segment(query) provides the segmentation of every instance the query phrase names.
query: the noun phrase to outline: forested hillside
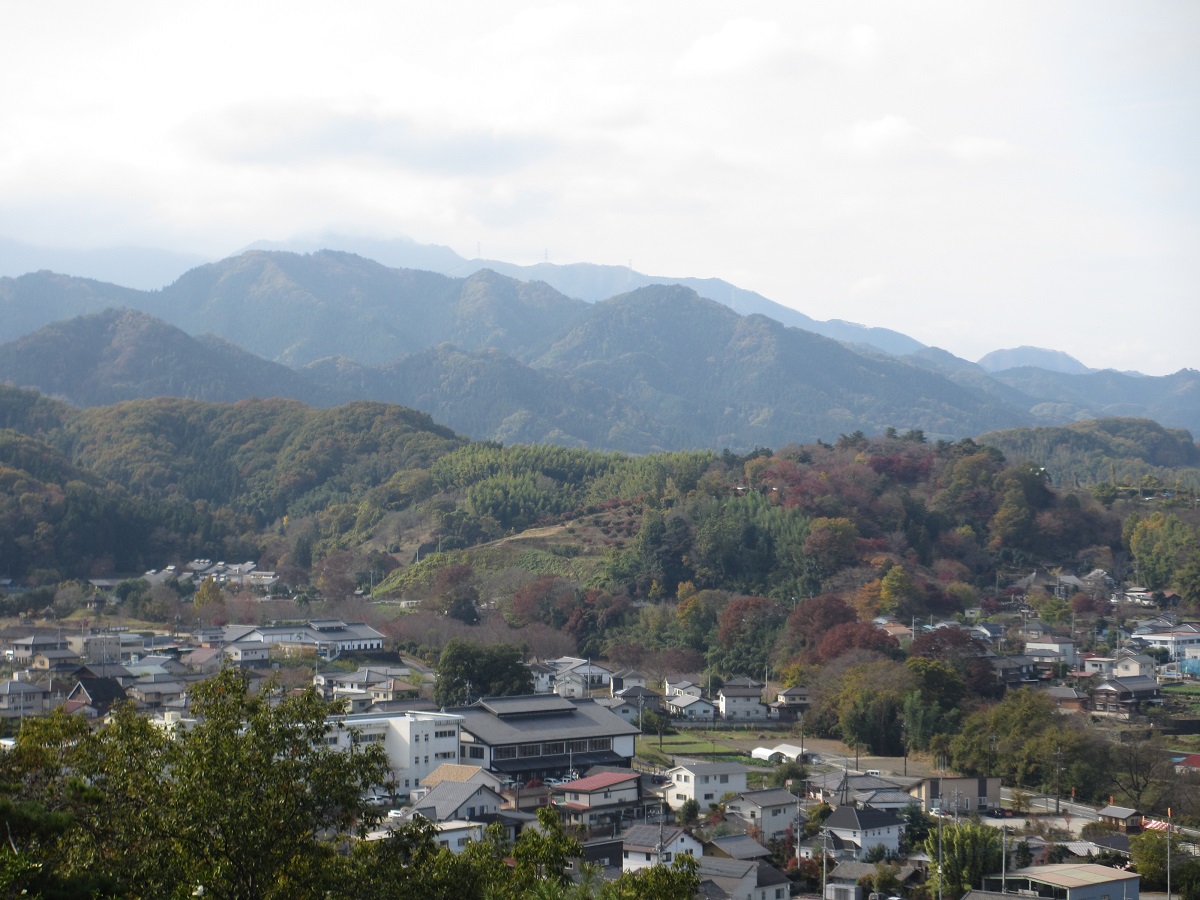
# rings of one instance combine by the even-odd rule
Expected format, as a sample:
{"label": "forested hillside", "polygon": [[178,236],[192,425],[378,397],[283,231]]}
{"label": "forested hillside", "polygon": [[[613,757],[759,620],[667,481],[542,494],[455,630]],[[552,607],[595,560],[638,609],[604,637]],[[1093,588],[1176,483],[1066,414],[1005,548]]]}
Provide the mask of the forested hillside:
{"label": "forested hillside", "polygon": [[1189,431],[1165,428],[1153,421],[1144,419],[1103,419],[1085,421],[1062,427],[1023,428],[987,433],[980,440],[1003,451],[1008,457],[1032,460],[1047,468],[1055,483],[1069,487],[1091,487],[1105,483],[1139,490],[1144,487],[1151,491],[1181,487],[1193,490],[1200,488],[1200,450]]}

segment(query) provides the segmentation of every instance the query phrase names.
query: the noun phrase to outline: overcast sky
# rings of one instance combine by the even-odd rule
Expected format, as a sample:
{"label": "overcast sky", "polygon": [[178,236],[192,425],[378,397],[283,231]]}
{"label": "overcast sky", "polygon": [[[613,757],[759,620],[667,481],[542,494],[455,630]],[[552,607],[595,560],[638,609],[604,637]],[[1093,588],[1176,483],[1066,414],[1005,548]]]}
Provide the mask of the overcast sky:
{"label": "overcast sky", "polygon": [[1200,2],[1172,2],[815,3],[594,2],[288,3],[11,3],[0,31],[0,235],[34,244],[82,247],[146,245],[221,257],[252,242],[335,232],[445,244],[462,254],[510,260],[626,264],[649,274],[723,278],[808,314],[894,328],[967,358],[1025,344],[1063,349],[1089,365],[1162,374],[1200,365]]}

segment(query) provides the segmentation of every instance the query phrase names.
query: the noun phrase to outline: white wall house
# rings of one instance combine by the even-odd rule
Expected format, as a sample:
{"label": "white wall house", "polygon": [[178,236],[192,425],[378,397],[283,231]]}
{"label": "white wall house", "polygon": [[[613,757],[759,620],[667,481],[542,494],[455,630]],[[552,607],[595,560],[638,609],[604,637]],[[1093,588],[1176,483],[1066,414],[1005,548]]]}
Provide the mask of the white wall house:
{"label": "white wall house", "polygon": [[[632,872],[659,864],[670,865],[677,856],[684,855],[700,858],[703,853],[703,845],[682,828],[667,826],[661,829],[656,825],[637,825],[627,830],[622,841],[622,872]],[[658,852],[660,838],[662,843],[662,853]]]}
{"label": "white wall house", "polygon": [[665,787],[666,801],[676,811],[689,800],[696,800],[703,811],[727,794],[737,794],[746,792],[748,768],[738,763],[696,763],[673,767],[666,773],[671,782]]}
{"label": "white wall house", "polygon": [[901,820],[890,812],[869,808],[861,809],[848,805],[838,806],[826,820],[825,825],[829,832],[842,840],[844,846],[850,849],[855,860],[861,861],[868,852],[881,845],[890,854],[899,854]]}

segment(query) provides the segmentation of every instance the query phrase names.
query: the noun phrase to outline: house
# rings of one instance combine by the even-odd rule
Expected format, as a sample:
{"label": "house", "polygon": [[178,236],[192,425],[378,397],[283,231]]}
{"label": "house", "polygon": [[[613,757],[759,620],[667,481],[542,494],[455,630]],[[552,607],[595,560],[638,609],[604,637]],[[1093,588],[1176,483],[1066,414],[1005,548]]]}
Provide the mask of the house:
{"label": "house", "polygon": [[753,900],[782,900],[790,895],[791,880],[776,867],[762,860],[744,860],[728,859],[712,856],[700,857],[697,873],[700,877],[702,891],[707,880],[723,893],[716,896]]}
{"label": "house", "polygon": [[717,710],[716,705],[698,695],[684,694],[677,694],[666,697],[666,705],[668,713],[673,717],[691,720],[705,720],[715,722]]}
{"label": "house", "polygon": [[[553,800],[568,823],[584,826],[590,831],[613,826],[632,819],[645,818],[646,799],[641,794],[641,776],[636,772],[608,772],[594,774],[550,788]],[[661,801],[655,795],[650,804],[657,809]]]}
{"label": "house", "polygon": [[670,865],[677,856],[684,855],[700,858],[704,849],[699,841],[684,829],[678,827],[642,824],[633,826],[624,833],[622,840],[622,872],[633,872],[660,864]]}
{"label": "house", "polygon": [[1098,811],[1099,822],[1110,826],[1118,832],[1124,834],[1136,833],[1142,831],[1142,816],[1135,809],[1116,806],[1111,804]]}
{"label": "house", "polygon": [[234,666],[251,667],[268,664],[270,653],[268,644],[258,644],[256,645],[240,643],[228,645],[221,650]]}
{"label": "house", "polygon": [[826,773],[813,773],[808,780],[808,789],[810,797],[833,804],[849,803],[852,796],[859,792],[878,790],[889,790],[898,789],[901,785],[879,775],[855,774],[842,771],[835,771]]}
{"label": "house", "polygon": [[762,701],[763,684],[748,678],[732,679],[718,690],[718,708],[723,719],[730,721],[766,720],[768,709]]}
{"label": "house", "polygon": [[622,669],[611,674],[611,690],[613,697],[624,690],[635,687],[645,689],[647,685],[647,679],[645,675],[633,669]]}
{"label": "house", "polygon": [[988,656],[987,661],[992,665],[999,683],[1006,689],[1024,686],[1037,685],[1039,677],[1036,661],[1029,656],[1016,654],[1002,656]]}
{"label": "house", "polygon": [[175,680],[165,681],[136,681],[126,689],[127,696],[137,701],[141,708],[148,710],[159,710],[168,706],[183,705],[187,691],[187,685]]}
{"label": "house", "polygon": [[669,675],[664,678],[664,695],[669,698],[672,696],[683,695],[698,697],[702,696],[703,692],[700,676],[695,674],[689,674]]}
{"label": "house", "polygon": [[36,651],[30,661],[30,669],[41,676],[48,672],[65,672],[74,670],[81,662],[80,658],[74,651],[67,649],[44,649]]}
{"label": "house", "polygon": [[41,715],[46,709],[50,692],[44,685],[25,680],[0,680],[0,718],[14,719]]}
{"label": "house", "polygon": [[1144,705],[1160,702],[1160,692],[1157,679],[1150,676],[1136,676],[1125,678],[1111,677],[1106,679],[1093,689],[1091,697],[1091,705],[1094,713],[1104,715],[1128,717],[1139,713]]}
{"label": "house", "polygon": [[478,765],[519,783],[562,776],[572,771],[598,765],[629,767],[634,754],[634,741],[639,732],[636,726],[589,699],[572,700],[553,694],[531,695],[482,699],[471,705],[447,710],[462,719],[462,743],[459,761],[471,765]]}
{"label": "house", "polygon": [[573,657],[564,657],[546,661],[555,671],[553,677],[553,691],[565,697],[586,697],[595,692],[611,693],[611,670],[592,661]]}
{"label": "house", "polygon": [[1048,637],[1037,640],[1027,640],[1025,646],[1025,654],[1034,658],[1043,657],[1065,663],[1073,669],[1077,663],[1076,646],[1074,641],[1068,638]]}
{"label": "house", "polygon": [[411,809],[412,815],[419,815],[435,823],[455,820],[476,821],[482,817],[497,815],[505,802],[499,793],[485,785],[468,782],[442,781],[413,803]]}
{"label": "house", "polygon": [[702,810],[718,803],[726,794],[737,794],[746,792],[747,767],[738,763],[691,763],[670,768],[666,774],[669,782],[664,791],[667,804],[677,811],[689,800],[697,800]]}
{"label": "house", "polygon": [[833,835],[840,839],[855,860],[861,861],[870,852],[881,845],[890,856],[899,853],[902,820],[891,812],[868,808],[862,809],[849,805],[841,805],[836,808],[825,821],[825,828]]}
{"label": "house", "polygon": [[770,704],[770,714],[778,718],[782,721],[796,721],[811,705],[811,697],[809,688],[802,686],[794,686],[777,692],[775,701]]}
{"label": "house", "polygon": [[1110,674],[1118,678],[1145,677],[1155,677],[1157,670],[1157,664],[1152,658],[1144,654],[1134,653],[1127,650],[1123,650],[1118,652]]}
{"label": "house", "polygon": [[455,763],[442,763],[420,781],[422,786],[420,790],[422,794],[444,781],[460,783],[472,783],[485,785],[498,793],[502,790],[502,780],[494,774],[478,766],[463,765]]}
{"label": "house", "polygon": [[1057,709],[1064,712],[1081,712],[1087,710],[1089,698],[1085,692],[1069,686],[1047,686],[1042,689],[1044,693],[1052,699]]}
{"label": "house", "polygon": [[[1074,864],[1069,863],[1037,866],[1012,870],[1003,875],[995,873],[984,876],[984,889],[993,892],[1007,890],[1006,898],[1014,893],[1034,897],[1053,898],[1057,900],[1102,900],[1119,897],[1123,900],[1140,900],[1140,876],[1126,870],[1086,863]],[[976,900],[977,891],[968,891],[963,900]]]}
{"label": "house", "polygon": [[12,640],[6,648],[6,654],[17,666],[29,666],[35,654],[41,651],[69,649],[65,640],[59,636],[36,634]]}
{"label": "house", "polygon": [[704,843],[704,855],[745,861],[752,860],[768,860],[772,851],[747,834],[732,834],[716,837]]}
{"label": "house", "polygon": [[113,705],[128,699],[122,686],[114,678],[81,678],[66,698],[68,703],[72,702],[87,715],[106,716]]}
{"label": "house", "polygon": [[67,637],[67,647],[85,660],[98,662],[114,662],[120,660],[120,635],[113,633],[71,635]]}
{"label": "house", "polygon": [[904,791],[898,789],[879,789],[859,791],[854,793],[851,798],[852,802],[857,806],[896,812],[902,810],[916,802],[913,797]]}
{"label": "house", "polygon": [[526,663],[533,677],[533,693],[552,693],[555,671],[553,667],[537,661]]}
{"label": "house", "polygon": [[748,822],[759,829],[762,840],[767,841],[783,838],[789,827],[795,823],[800,812],[800,798],[786,790],[780,789],[741,792],[724,803],[727,812],[735,813]]}
{"label": "house", "polygon": [[925,812],[940,810],[968,815],[976,811],[980,812],[1001,807],[1001,779],[997,777],[933,777],[923,779],[908,790],[911,797],[915,798]]}

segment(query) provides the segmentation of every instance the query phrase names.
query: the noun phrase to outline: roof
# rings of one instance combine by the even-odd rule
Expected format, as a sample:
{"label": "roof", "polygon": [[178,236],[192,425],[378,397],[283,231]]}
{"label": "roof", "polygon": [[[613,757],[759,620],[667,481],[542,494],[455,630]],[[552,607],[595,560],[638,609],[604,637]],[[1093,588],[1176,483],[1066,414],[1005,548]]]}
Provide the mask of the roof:
{"label": "roof", "polygon": [[1113,805],[1109,805],[1098,811],[1098,816],[1103,817],[1126,819],[1137,814],[1135,809],[1121,807]]}
{"label": "roof", "polygon": [[901,824],[901,820],[896,816],[888,811],[871,808],[860,809],[849,805],[843,805],[836,808],[831,815],[825,821],[826,827],[857,831],[891,827]]}
{"label": "roof", "polygon": [[484,773],[488,780],[498,783],[499,779],[494,775],[481,767],[451,763],[442,763],[421,780],[422,786],[432,788],[443,782],[466,783],[480,773]]}
{"label": "roof", "polygon": [[744,800],[761,807],[788,805],[793,805],[797,803],[798,798],[787,790],[781,789],[766,789],[762,790],[739,793],[734,800]]}
{"label": "roof", "polygon": [[712,702],[702,697],[690,695],[675,695],[668,698],[666,701],[669,705],[682,708],[697,704],[704,704],[716,708]]}
{"label": "roof", "polygon": [[766,847],[746,834],[733,834],[713,838],[709,843],[731,858],[741,860],[750,860],[769,856],[771,851]]}
{"label": "roof", "polygon": [[434,787],[422,798],[414,803],[412,808],[414,813],[418,813],[437,822],[441,822],[457,814],[460,808],[477,795],[482,799],[491,799],[498,808],[504,800],[497,793],[485,785],[475,783],[442,781]]}
{"label": "roof", "polygon": [[1028,867],[1009,871],[1009,877],[1021,877],[1062,888],[1074,888],[1140,878],[1138,874],[1101,865],[1084,863],[1082,864],[1057,864]]}
{"label": "roof", "polygon": [[590,792],[607,788],[630,781],[637,781],[642,776],[637,772],[628,771],[624,773],[610,772],[604,772],[569,782],[555,789],[561,792]]}
{"label": "roof", "polygon": [[[633,825],[622,837],[622,842],[625,848],[643,848],[653,851],[658,849],[660,837],[660,829],[658,825]],[[675,826],[667,826],[661,832],[663,846],[668,846],[687,832],[683,829]]]}
{"label": "roof", "polygon": [[[560,739],[597,738],[641,734],[636,726],[589,699],[573,701],[553,695],[540,695],[547,700],[539,706],[530,697],[512,698],[513,705],[489,700],[473,706],[455,708],[446,711],[462,717],[462,730],[491,746]],[[496,708],[508,711],[508,715],[493,713]],[[529,714],[512,713],[514,709],[526,710]]]}

